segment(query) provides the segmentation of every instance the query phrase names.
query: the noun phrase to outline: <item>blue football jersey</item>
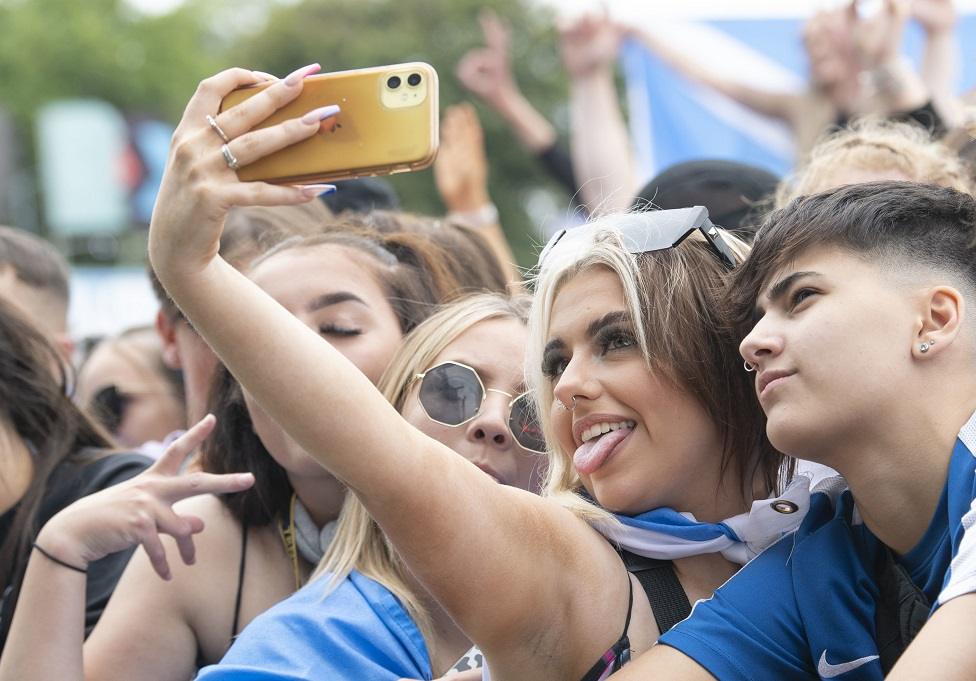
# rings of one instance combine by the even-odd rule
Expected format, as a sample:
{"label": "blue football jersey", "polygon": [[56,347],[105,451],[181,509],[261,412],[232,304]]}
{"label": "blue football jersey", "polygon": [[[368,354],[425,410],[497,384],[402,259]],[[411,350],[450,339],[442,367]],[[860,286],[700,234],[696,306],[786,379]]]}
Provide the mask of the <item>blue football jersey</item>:
{"label": "blue football jersey", "polygon": [[[879,590],[875,580],[876,568],[886,549],[862,522],[845,480],[836,476],[819,483],[812,493],[809,512],[795,534],[783,538],[748,564],[708,600],[697,602],[691,616],[661,637],[660,642],[681,651],[698,662],[720,681],[757,681],[789,679],[841,679],[845,681],[880,681],[884,678],[877,645],[875,613]],[[935,608],[953,597],[976,590],[976,530],[969,531],[976,521],[976,414],[959,433],[951,457],[946,483],[930,524],[917,546],[897,560]]]}

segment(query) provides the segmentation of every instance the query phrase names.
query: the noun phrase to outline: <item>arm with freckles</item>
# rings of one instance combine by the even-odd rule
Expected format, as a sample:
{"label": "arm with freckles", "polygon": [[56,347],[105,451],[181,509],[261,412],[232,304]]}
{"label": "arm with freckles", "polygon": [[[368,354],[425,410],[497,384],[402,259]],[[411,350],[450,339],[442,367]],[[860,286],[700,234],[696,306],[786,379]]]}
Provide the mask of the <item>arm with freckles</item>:
{"label": "arm with freckles", "polygon": [[[619,559],[602,538],[567,511],[525,491],[501,486],[453,451],[407,423],[352,363],[216,254],[226,207],[250,203],[281,204],[303,200],[298,189],[239,182],[223,163],[217,139],[203,117],[216,111],[220,98],[238,82],[229,71],[205,82],[191,101],[177,133],[150,229],[150,257],[158,277],[175,301],[249,393],[306,450],[355,493],[391,539],[415,575],[491,659],[496,653],[502,668],[520,655],[526,664],[545,665],[534,678],[556,665],[582,666],[582,655],[590,663],[612,644],[626,608],[627,580]],[[217,117],[221,126],[245,152],[258,157],[301,139],[305,131],[291,121],[259,131],[247,132],[268,114],[276,85],[235,108],[237,118]],[[574,648],[576,655],[567,660],[538,657],[536,647],[569,627],[577,627],[584,643]],[[577,588],[588,583],[602,585],[577,597]],[[606,642],[591,632],[607,631]],[[537,615],[547,611],[544,623]]]}

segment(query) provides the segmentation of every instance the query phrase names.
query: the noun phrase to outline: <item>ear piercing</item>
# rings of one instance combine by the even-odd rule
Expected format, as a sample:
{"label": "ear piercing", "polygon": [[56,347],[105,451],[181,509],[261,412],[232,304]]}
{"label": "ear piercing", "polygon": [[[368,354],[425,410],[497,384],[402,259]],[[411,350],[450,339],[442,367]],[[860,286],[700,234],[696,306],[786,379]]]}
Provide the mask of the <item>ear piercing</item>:
{"label": "ear piercing", "polygon": [[931,346],[935,345],[935,339],[931,339],[926,342],[922,342],[919,346],[919,351],[922,353],[927,353]]}
{"label": "ear piercing", "polygon": [[756,371],[757,367],[757,366],[745,360],[743,364],[745,372],[750,373]]}

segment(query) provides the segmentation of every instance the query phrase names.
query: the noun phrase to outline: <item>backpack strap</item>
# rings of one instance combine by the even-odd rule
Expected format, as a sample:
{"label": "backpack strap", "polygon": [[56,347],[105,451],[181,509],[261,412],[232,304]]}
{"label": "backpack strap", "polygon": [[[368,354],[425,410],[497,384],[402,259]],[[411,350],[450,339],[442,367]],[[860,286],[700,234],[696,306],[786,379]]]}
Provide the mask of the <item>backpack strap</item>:
{"label": "backpack strap", "polygon": [[887,547],[883,547],[878,562],[876,573],[876,581],[879,591],[875,614],[876,638],[881,665],[886,676],[927,620],[930,612],[931,606],[926,596],[914,583],[903,566],[896,561],[892,553]]}
{"label": "backpack strap", "polygon": [[621,549],[621,556],[629,572],[635,575],[643,588],[655,618],[660,633],[663,634],[691,614],[691,604],[675,573],[672,561],[647,558]]}

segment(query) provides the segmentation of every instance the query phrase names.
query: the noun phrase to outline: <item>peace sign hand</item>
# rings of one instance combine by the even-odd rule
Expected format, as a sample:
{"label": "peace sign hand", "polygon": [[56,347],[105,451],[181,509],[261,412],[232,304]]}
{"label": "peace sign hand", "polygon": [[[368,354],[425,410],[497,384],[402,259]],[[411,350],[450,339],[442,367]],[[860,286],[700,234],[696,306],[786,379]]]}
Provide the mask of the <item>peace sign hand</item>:
{"label": "peace sign hand", "polygon": [[143,546],[156,572],[164,579],[171,579],[171,573],[159,534],[168,534],[175,539],[182,561],[189,566],[195,559],[193,536],[204,529],[204,522],[196,516],[177,514],[171,506],[182,499],[204,494],[223,494],[244,491],[253,485],[255,477],[251,473],[218,475],[200,472],[180,474],[185,459],[213,430],[216,420],[212,415],[208,415],[170,445],[159,460],[139,476],[79,500],[61,511],[46,524],[38,536],[37,543],[46,551],[68,564],[84,568],[93,561],[138,544]]}

